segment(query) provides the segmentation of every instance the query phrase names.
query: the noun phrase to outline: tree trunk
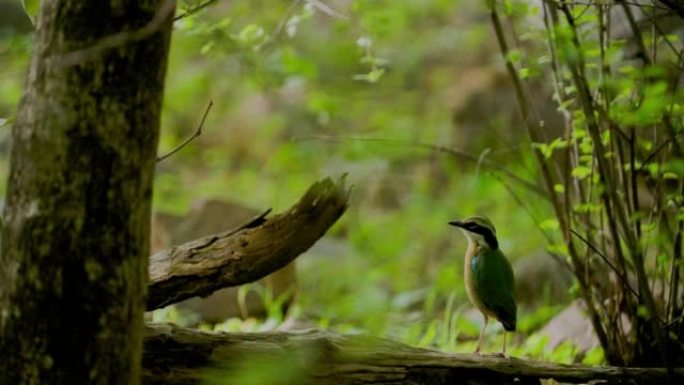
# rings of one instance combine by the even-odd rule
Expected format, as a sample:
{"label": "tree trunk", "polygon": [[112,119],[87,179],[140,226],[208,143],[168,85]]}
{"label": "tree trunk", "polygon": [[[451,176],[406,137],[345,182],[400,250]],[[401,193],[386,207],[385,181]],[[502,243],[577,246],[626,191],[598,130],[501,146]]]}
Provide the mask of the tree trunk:
{"label": "tree trunk", "polygon": [[43,1],[37,21],[34,51],[27,79],[26,88],[12,133],[13,143],[0,258],[0,384],[139,384],[143,334],[143,316],[148,275],[149,225],[152,186],[167,57],[175,2],[166,0],[76,1],[75,0]]}

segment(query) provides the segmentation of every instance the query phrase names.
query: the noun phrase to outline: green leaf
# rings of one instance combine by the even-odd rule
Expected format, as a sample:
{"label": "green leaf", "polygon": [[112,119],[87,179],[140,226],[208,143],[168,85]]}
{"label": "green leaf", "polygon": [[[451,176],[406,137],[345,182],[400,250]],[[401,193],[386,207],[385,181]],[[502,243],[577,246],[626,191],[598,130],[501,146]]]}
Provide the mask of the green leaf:
{"label": "green leaf", "polygon": [[214,41],[209,41],[203,45],[200,50],[200,54],[205,55],[210,52],[213,48],[215,44]]}
{"label": "green leaf", "polygon": [[359,74],[355,75],[352,77],[354,80],[365,81],[369,83],[374,83],[378,82],[380,78],[384,75],[385,71],[384,68],[377,68],[366,74]]}
{"label": "green leaf", "polygon": [[587,351],[582,361],[582,364],[587,365],[599,365],[603,364],[605,360],[604,355],[603,349],[599,346],[595,346]]}
{"label": "green leaf", "polygon": [[288,74],[299,75],[310,79],[318,77],[318,69],[314,61],[298,56],[295,50],[288,47],[282,50],[281,59],[284,71]]}
{"label": "green leaf", "polygon": [[561,148],[567,147],[568,143],[565,139],[561,138],[555,138],[552,142],[548,144],[543,142],[533,143],[533,147],[538,149],[543,155],[546,159],[550,158],[555,150]]}
{"label": "green leaf", "polygon": [[241,44],[245,46],[255,46],[263,42],[265,38],[265,32],[263,28],[255,24],[249,24],[242,29],[234,39]]}
{"label": "green leaf", "polygon": [[555,218],[551,218],[543,221],[539,224],[540,229],[547,231],[554,231],[559,229],[559,223],[557,219]]}
{"label": "green leaf", "polygon": [[575,204],[573,207],[573,211],[578,213],[582,213],[599,212],[602,208],[601,204],[587,203],[583,203],[579,204]]}
{"label": "green leaf", "polygon": [[642,318],[646,319],[650,319],[650,312],[646,306],[644,305],[640,305],[637,309],[637,315]]}
{"label": "green leaf", "polygon": [[587,139],[581,141],[579,145],[580,149],[581,154],[591,154],[593,151],[593,146],[591,141],[589,138],[585,138]]}
{"label": "green leaf", "polygon": [[550,145],[549,145],[545,143],[542,142],[538,143],[533,143],[532,146],[537,149],[541,152],[545,159],[549,159],[552,154],[552,150]]}
{"label": "green leaf", "polygon": [[572,170],[571,175],[576,178],[581,180],[585,178],[591,174],[592,172],[591,168],[584,166],[577,166]]}
{"label": "green leaf", "polygon": [[512,14],[513,10],[513,4],[511,0],[504,0],[503,2],[504,6],[504,10],[507,15],[508,15]]}
{"label": "green leaf", "polygon": [[680,159],[672,159],[665,164],[665,171],[671,173],[675,174],[675,179],[678,175],[680,178],[684,178],[684,160]]}
{"label": "green leaf", "polygon": [[601,143],[607,146],[608,144],[609,146],[611,135],[611,131],[607,130],[601,133]]}
{"label": "green leaf", "polygon": [[549,253],[558,255],[563,256],[569,256],[569,251],[568,253],[567,245],[564,243],[557,243],[553,244],[546,245],[546,249]]}
{"label": "green leaf", "polygon": [[586,129],[579,127],[575,127],[572,132],[572,135],[575,140],[580,139],[588,137],[588,132],[587,134]]}
{"label": "green leaf", "polygon": [[507,60],[514,64],[518,64],[521,62],[522,58],[522,54],[520,50],[518,49],[512,49],[508,52],[507,59]]}
{"label": "green leaf", "polygon": [[573,343],[569,340],[565,340],[553,350],[550,354],[549,359],[553,362],[564,363],[568,364],[572,363],[576,353],[576,348]]}

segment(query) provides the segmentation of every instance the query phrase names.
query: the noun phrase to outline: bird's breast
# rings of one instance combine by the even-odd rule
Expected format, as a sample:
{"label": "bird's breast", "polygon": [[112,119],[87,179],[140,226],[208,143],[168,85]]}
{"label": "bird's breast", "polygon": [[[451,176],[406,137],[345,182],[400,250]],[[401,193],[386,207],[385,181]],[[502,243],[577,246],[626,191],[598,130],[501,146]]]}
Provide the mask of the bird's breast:
{"label": "bird's breast", "polygon": [[464,272],[466,292],[468,297],[472,304],[476,307],[483,313],[488,316],[494,316],[489,309],[486,308],[475,288],[475,279],[472,266],[475,258],[484,258],[478,254],[478,248],[476,244],[471,244],[467,251],[464,263]]}

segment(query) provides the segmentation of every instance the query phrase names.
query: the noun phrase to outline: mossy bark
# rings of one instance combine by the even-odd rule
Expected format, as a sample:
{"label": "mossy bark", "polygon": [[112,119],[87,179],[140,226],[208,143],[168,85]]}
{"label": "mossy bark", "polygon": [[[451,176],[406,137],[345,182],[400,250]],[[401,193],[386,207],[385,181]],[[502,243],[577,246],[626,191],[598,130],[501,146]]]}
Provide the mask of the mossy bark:
{"label": "mossy bark", "polygon": [[254,372],[254,378],[264,378],[271,383],[285,383],[295,385],[381,385],[440,385],[455,384],[478,385],[515,385],[553,383],[585,384],[590,383],[611,384],[672,385],[684,383],[684,369],[609,367],[556,364],[512,357],[506,358],[499,355],[486,355],[450,353],[407,346],[399,342],[363,335],[340,335],[314,329],[290,332],[240,333],[207,332],[182,328],[169,324],[148,324],[143,362],[143,383],[147,385],[189,385],[213,383],[241,385],[238,374],[248,370]]}
{"label": "mossy bark", "polygon": [[174,3],[162,0],[75,1],[77,0],[44,1],[37,22],[34,51],[27,78],[26,88],[13,129],[11,163],[2,234],[2,253],[0,259],[0,384],[139,384],[143,334],[143,316],[148,275],[149,224],[153,176],[158,138],[160,114]]}

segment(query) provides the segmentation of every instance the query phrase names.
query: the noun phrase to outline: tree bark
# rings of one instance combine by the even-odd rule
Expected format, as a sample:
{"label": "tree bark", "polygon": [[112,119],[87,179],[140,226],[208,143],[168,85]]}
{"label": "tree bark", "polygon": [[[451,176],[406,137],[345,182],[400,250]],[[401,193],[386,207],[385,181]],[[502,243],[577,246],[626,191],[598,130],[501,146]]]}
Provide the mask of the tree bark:
{"label": "tree bark", "polygon": [[152,187],[168,48],[175,2],[166,0],[141,0],[97,1],[56,0],[43,2],[37,21],[34,51],[23,96],[12,133],[11,167],[4,216],[0,264],[0,384],[135,384],[139,382],[143,334],[143,317],[148,274],[149,224]]}
{"label": "tree bark", "polygon": [[349,193],[342,177],[337,184],[328,178],[313,184],[297,203],[287,211],[271,218],[265,218],[270,210],[237,229],[195,240],[159,253],[150,258],[150,282],[147,309],[152,310],[199,295],[206,296],[221,288],[240,285],[255,281],[285,266],[312,246],[346,210]]}
{"label": "tree bark", "polygon": [[515,358],[505,358],[497,355],[483,356],[472,354],[451,354],[432,350],[416,348],[388,340],[364,336],[343,336],[315,330],[286,333],[210,333],[181,328],[168,324],[149,324],[145,341],[143,383],[147,385],[186,385],[202,383],[239,384],[241,373],[248,371],[275,384],[404,384],[408,385],[429,384],[541,384],[540,380],[551,378],[563,383],[584,383],[595,381],[606,384],[681,384],[684,379],[684,368],[674,369],[670,375],[665,368],[588,367],[579,365],[554,364]]}

